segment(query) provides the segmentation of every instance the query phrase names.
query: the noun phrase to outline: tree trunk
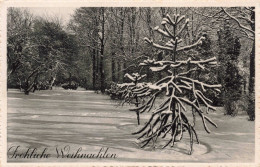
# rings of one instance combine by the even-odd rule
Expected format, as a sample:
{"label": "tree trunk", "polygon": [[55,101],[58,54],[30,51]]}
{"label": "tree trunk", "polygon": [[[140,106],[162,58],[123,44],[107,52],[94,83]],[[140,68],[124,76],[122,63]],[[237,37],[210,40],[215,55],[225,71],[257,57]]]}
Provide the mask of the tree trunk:
{"label": "tree trunk", "polygon": [[101,76],[100,81],[101,81],[100,84],[100,88],[102,93],[106,92],[105,91],[105,84],[104,86],[105,82],[104,84],[105,79],[103,66],[104,52],[104,43],[105,27],[105,18],[104,9],[102,6],[101,10],[102,24],[102,31],[101,29],[102,33],[101,31],[102,34],[101,41],[100,60],[100,71],[101,75],[100,78]]}
{"label": "tree trunk", "polygon": [[[24,89],[24,93],[27,95],[29,95],[29,93],[32,89],[34,87],[34,83],[35,84],[38,77],[38,69],[37,69],[33,71],[28,77],[26,81]],[[33,81],[32,82],[31,84],[30,82],[30,78],[33,77],[34,74],[36,74],[36,75]]]}
{"label": "tree trunk", "polygon": [[255,41],[253,44],[252,52],[251,50],[250,57],[250,68],[249,85],[249,100],[248,111],[249,119],[252,121],[256,120],[255,119]]}
{"label": "tree trunk", "polygon": [[[111,48],[111,57],[112,55],[111,60],[111,69],[112,75],[111,73],[112,77],[111,75],[112,81],[113,82],[117,81],[116,80],[116,76],[115,72],[116,74],[115,70],[116,72],[116,68],[115,55],[116,57],[115,49],[112,45]],[[116,43],[116,41],[117,40],[113,39],[113,43]]]}
{"label": "tree trunk", "polygon": [[[139,126],[140,124],[140,115],[139,111],[140,110],[136,111],[137,118],[137,122]],[[135,97],[135,102],[136,104],[135,105],[137,109],[139,104],[138,98],[137,94]],[[135,85],[136,87],[138,80],[137,82],[137,77],[135,81]]]}
{"label": "tree trunk", "polygon": [[100,85],[99,87],[100,81],[100,74],[99,76],[100,70],[99,72],[100,68],[99,67],[100,63],[100,59],[99,55],[100,51],[99,50],[99,46],[97,46],[95,52],[95,58],[96,56],[95,60],[96,58],[95,67],[96,67],[95,70],[95,76],[96,80],[95,85],[95,89],[93,90],[98,91],[96,90],[100,89]]}
{"label": "tree trunk", "polygon": [[126,69],[127,67],[126,60],[124,60],[123,67],[123,82],[126,82],[124,75],[126,74]]}
{"label": "tree trunk", "polygon": [[117,80],[120,84],[121,78],[121,74],[120,76],[121,72],[121,65],[120,61],[117,61]]}
{"label": "tree trunk", "polygon": [[69,73],[69,85],[71,85],[72,79],[72,75],[70,71]]}
{"label": "tree trunk", "polygon": [[[176,62],[177,50],[177,43],[176,43],[173,48],[172,59],[173,62]],[[171,108],[172,106],[171,112],[172,110],[172,121],[174,121],[174,120],[176,116],[175,117],[176,109],[176,104],[174,100],[172,104]],[[173,29],[173,34],[175,38],[176,35],[176,28],[178,27],[174,26]],[[172,133],[173,135],[176,127],[174,125],[172,128]],[[175,68],[173,72],[175,73],[172,75],[176,76],[176,69]],[[172,91],[171,94],[172,92],[171,96],[174,92]],[[176,12],[177,14],[177,11]],[[176,41],[176,38],[175,39]]]}
{"label": "tree trunk", "polygon": [[[152,40],[154,40],[154,32],[152,28],[152,20],[151,15],[152,17],[151,8],[152,7],[148,7],[146,13],[146,20],[149,33],[149,38]],[[147,73],[146,81],[149,82],[153,81],[154,78],[161,78],[161,74],[160,72],[154,75],[149,68],[146,68],[146,75]],[[151,47],[148,54],[150,54],[153,58],[154,52],[154,51],[152,47]],[[163,60],[159,58],[159,55],[163,53],[161,51],[156,58],[157,61]]]}
{"label": "tree trunk", "polygon": [[122,74],[123,80],[124,83],[125,81],[125,79],[124,74],[126,73],[125,68],[126,70],[126,62],[125,58],[126,59],[123,55],[124,55],[124,40],[123,36],[124,30],[124,22],[125,18],[123,8],[121,8],[120,14],[121,18],[120,31],[120,47],[121,55],[123,56],[122,61],[123,59],[123,70],[120,74],[119,72],[119,77],[121,73]]}
{"label": "tree trunk", "polygon": [[50,88],[48,89],[52,90],[52,88],[56,79],[56,75],[54,76],[53,76],[51,81],[50,84]]}
{"label": "tree trunk", "polygon": [[22,83],[19,77],[18,76],[19,84],[20,92],[22,92]]}
{"label": "tree trunk", "polygon": [[94,91],[96,88],[96,56],[95,49],[92,49],[92,87]]}
{"label": "tree trunk", "polygon": [[115,82],[116,81],[115,74],[115,60],[114,56],[115,58],[115,54],[116,53],[112,52],[111,65],[112,77],[112,81]]}
{"label": "tree trunk", "polygon": [[[249,119],[252,121],[256,120],[255,119],[255,38],[253,44],[253,46],[250,55],[250,68],[249,85],[249,100],[248,111]],[[253,10],[251,13],[251,20],[253,21],[251,25],[251,28],[254,32],[255,30],[255,13]]]}

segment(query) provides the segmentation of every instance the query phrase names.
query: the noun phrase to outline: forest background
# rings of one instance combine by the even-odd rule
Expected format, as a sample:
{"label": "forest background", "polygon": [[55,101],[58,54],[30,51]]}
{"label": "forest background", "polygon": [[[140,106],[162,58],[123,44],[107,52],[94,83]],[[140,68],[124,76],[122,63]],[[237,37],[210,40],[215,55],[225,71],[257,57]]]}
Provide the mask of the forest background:
{"label": "forest background", "polygon": [[177,58],[191,57],[195,59],[206,59],[215,56],[218,60],[218,66],[207,71],[198,72],[196,78],[212,84],[218,83],[222,84],[222,92],[218,94],[207,92],[213,100],[214,105],[225,107],[227,115],[237,115],[239,111],[247,112],[250,120],[254,120],[254,105],[255,101],[254,97],[255,55],[255,9],[251,7],[237,7],[223,8],[219,7],[195,8],[172,8],[138,8],[134,7],[108,8],[88,8],[82,7],[75,10],[71,18],[65,25],[59,17],[42,17],[34,15],[27,8],[8,8],[7,35],[8,88],[20,88],[26,95],[38,89],[50,89],[54,86],[61,86],[65,84],[76,85],[89,90],[99,90],[103,93],[109,88],[113,82],[118,83],[128,82],[124,75],[128,73],[139,72],[147,75],[145,82],[153,82],[164,76],[145,68],[140,69],[139,63],[148,58],[159,61],[170,53],[166,51],[157,50],[144,42],[145,37],[163,44],[167,39],[162,35],[158,35],[155,28],[158,24],[167,14],[171,15],[175,14],[184,15],[189,19],[189,24],[185,27],[185,32],[182,37],[185,45],[191,45],[202,36],[206,37],[201,45],[187,51],[183,51]]}

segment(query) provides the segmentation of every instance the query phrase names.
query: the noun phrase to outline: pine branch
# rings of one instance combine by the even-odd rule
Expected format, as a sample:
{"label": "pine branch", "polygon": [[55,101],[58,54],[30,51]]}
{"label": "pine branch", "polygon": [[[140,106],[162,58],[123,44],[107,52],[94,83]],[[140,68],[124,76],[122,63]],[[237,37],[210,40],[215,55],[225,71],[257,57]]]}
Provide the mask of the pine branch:
{"label": "pine branch", "polygon": [[198,41],[191,45],[186,46],[179,48],[176,50],[177,52],[182,51],[190,50],[191,49],[203,43],[201,42],[206,38],[202,37],[198,40]]}
{"label": "pine branch", "polygon": [[166,31],[170,36],[171,38],[175,39],[176,38],[176,34],[175,36],[172,32],[171,33],[167,25],[166,24],[162,24]]}
{"label": "pine branch", "polygon": [[178,31],[176,36],[179,36],[188,25],[189,21],[189,19],[186,19],[185,23],[179,31]]}
{"label": "pine branch", "polygon": [[147,43],[152,45],[154,47],[158,49],[166,50],[169,51],[173,51],[173,49],[169,47],[162,46],[158,44],[155,43],[147,38],[144,38],[144,39]]}
{"label": "pine branch", "polygon": [[179,24],[183,19],[184,21],[185,16],[184,14],[183,16],[179,17],[176,24]]}
{"label": "pine branch", "polygon": [[165,18],[168,22],[170,25],[175,26],[176,24],[174,20],[176,19],[173,20],[169,14],[166,14],[166,18]]}
{"label": "pine branch", "polygon": [[132,76],[129,74],[127,73],[123,76],[133,81],[137,80]]}
{"label": "pine branch", "polygon": [[201,82],[197,80],[182,76],[178,76],[178,78],[183,79],[192,83],[196,83],[196,84],[200,85],[203,91],[207,91],[205,89],[205,87],[210,88],[219,88],[222,86],[220,84],[212,85]]}
{"label": "pine branch", "polygon": [[162,30],[162,29],[159,28],[159,26],[157,26],[154,28],[154,32],[155,31],[161,34],[166,37],[170,38],[171,37],[167,32]]}

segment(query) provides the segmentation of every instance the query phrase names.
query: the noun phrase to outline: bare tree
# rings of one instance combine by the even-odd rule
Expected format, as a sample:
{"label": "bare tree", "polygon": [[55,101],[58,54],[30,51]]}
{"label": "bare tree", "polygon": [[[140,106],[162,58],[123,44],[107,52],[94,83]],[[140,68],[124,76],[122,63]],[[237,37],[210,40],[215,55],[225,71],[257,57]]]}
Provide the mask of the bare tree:
{"label": "bare tree", "polygon": [[16,72],[17,69],[22,65],[24,57],[26,56],[26,52],[33,47],[38,47],[38,45],[31,45],[29,39],[33,37],[31,36],[32,32],[32,29],[33,17],[28,11],[16,8],[8,8],[7,31],[8,40],[7,41],[7,48],[8,74],[7,76],[9,80],[11,75]]}

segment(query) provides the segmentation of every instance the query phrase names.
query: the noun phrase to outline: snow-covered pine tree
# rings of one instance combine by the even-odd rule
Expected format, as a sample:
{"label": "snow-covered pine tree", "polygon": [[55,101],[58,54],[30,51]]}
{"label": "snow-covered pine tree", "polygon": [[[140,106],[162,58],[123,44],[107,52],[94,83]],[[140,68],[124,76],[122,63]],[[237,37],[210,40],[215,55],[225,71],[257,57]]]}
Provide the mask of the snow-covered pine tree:
{"label": "snow-covered pine tree", "polygon": [[119,88],[116,82],[112,82],[110,86],[110,89],[108,89],[105,91],[107,95],[108,94],[112,100],[119,99],[120,99],[122,95],[119,94],[120,89]]}
{"label": "snow-covered pine tree", "polygon": [[[135,104],[136,108],[139,105],[142,99],[140,99],[136,93],[133,93],[137,90],[144,87],[145,83],[137,83],[141,80],[146,77],[146,73],[145,75],[141,75],[138,73],[132,73],[132,75],[131,75],[127,73],[123,76],[128,79],[132,81],[129,83],[125,83],[126,85],[123,90],[122,94],[123,100],[124,98],[123,105],[126,102],[130,104]],[[140,111],[136,110],[137,120],[138,125],[140,125],[140,119],[139,112]]]}
{"label": "snow-covered pine tree", "polygon": [[[107,90],[107,93],[110,95],[111,99],[118,99],[122,100],[121,106],[122,105],[124,105],[126,103],[133,104],[137,107],[143,100],[141,96],[140,98],[135,92],[145,87],[146,83],[139,83],[142,79],[146,77],[146,73],[145,75],[141,75],[138,73],[132,73],[131,75],[127,73],[123,76],[126,78],[130,80],[130,82],[126,83],[119,84],[113,83],[111,85],[111,89]],[[136,111],[138,125],[140,125],[140,122],[139,111]]]}
{"label": "snow-covered pine tree", "polygon": [[[203,94],[209,89],[219,92],[220,85],[211,85],[192,78],[191,74],[198,70],[205,70],[211,66],[215,66],[217,63],[215,57],[204,60],[194,60],[191,56],[186,60],[179,60],[182,58],[177,58],[178,53],[186,51],[196,47],[203,43],[204,37],[199,38],[194,44],[186,46],[182,45],[181,35],[188,25],[190,19],[185,19],[185,16],[174,15],[172,19],[168,14],[161,22],[163,29],[159,28],[159,26],[155,27],[154,30],[168,39],[170,40],[163,45],[158,44],[145,37],[145,41],[152,46],[160,50],[165,50],[171,54],[163,58],[163,60],[159,61],[148,59],[140,64],[142,66],[149,66],[153,72],[163,72],[167,73],[167,76],[152,84],[147,84],[147,86],[134,91],[135,94],[139,97],[146,96],[150,96],[150,98],[144,105],[130,110],[142,113],[146,111],[148,112],[153,110],[149,120],[144,125],[141,129],[133,133],[134,135],[141,134],[139,138],[141,140],[142,148],[151,143],[154,148],[158,138],[158,137],[165,138],[167,142],[163,146],[163,148],[167,147],[170,143],[172,147],[176,141],[180,141],[183,136],[183,132],[186,131],[189,133],[190,141],[190,149],[189,154],[192,154],[193,148],[193,136],[194,134],[198,143],[199,143],[198,137],[195,128],[195,115],[197,112],[201,119],[206,132],[211,133],[206,123],[209,123],[216,127],[218,126],[204,113],[208,114],[209,110],[216,110],[211,104],[213,102]],[[158,107],[154,107],[156,100],[156,98],[162,94],[166,97],[162,103]],[[187,115],[187,112],[192,112],[193,117],[192,122]],[[203,104],[206,107],[202,107]]]}

